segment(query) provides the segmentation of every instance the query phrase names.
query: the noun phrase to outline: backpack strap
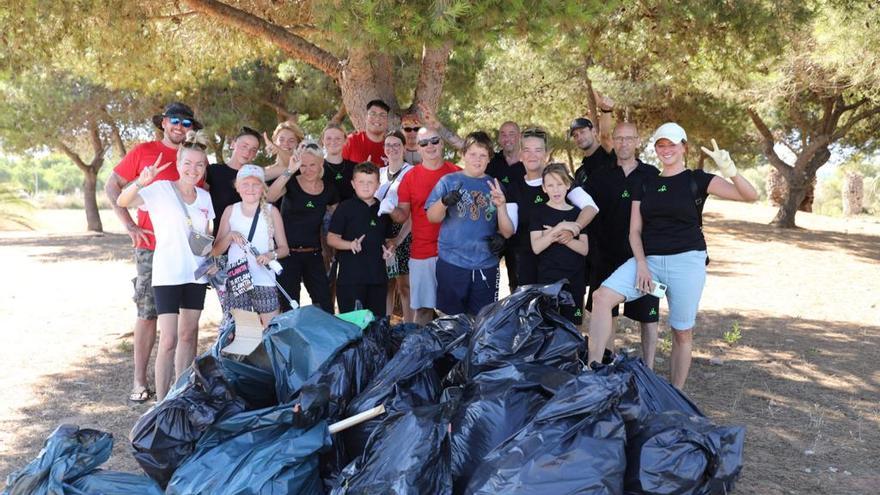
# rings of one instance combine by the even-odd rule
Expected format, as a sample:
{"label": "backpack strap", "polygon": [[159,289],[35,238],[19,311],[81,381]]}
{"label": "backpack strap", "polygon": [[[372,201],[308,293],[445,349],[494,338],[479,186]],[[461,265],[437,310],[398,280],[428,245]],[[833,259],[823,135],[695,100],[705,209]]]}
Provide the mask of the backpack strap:
{"label": "backpack strap", "polygon": [[704,198],[701,197],[699,193],[699,188],[693,173],[692,171],[689,175],[690,190],[693,198],[698,218],[698,220],[701,230],[703,225],[702,220],[702,216],[704,204]]}

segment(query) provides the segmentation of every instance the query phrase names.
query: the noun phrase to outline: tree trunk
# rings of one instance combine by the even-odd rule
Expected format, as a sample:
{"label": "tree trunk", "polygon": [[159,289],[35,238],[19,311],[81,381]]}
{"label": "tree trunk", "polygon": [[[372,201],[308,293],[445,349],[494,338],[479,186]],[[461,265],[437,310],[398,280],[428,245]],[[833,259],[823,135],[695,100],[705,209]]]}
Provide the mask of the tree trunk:
{"label": "tree trunk", "polygon": [[87,228],[89,231],[103,233],[103,228],[96,199],[98,171],[100,169],[89,166],[83,172],[84,176],[83,183],[83,198],[87,221]]}
{"label": "tree trunk", "polygon": [[[344,65],[339,82],[343,103],[355,128],[361,130],[365,128],[366,106],[369,101],[379,98],[388,98],[382,96],[377,85],[376,65],[371,62],[372,58],[376,56],[375,52],[362,48],[352,48]],[[399,108],[395,97],[394,101],[385,101],[393,108]],[[380,79],[387,81],[387,75],[383,75]],[[387,65],[385,69],[392,70]]]}
{"label": "tree trunk", "polygon": [[860,214],[863,210],[864,187],[863,176],[857,172],[849,172],[845,175],[842,194],[843,212],[843,216],[851,216]]}

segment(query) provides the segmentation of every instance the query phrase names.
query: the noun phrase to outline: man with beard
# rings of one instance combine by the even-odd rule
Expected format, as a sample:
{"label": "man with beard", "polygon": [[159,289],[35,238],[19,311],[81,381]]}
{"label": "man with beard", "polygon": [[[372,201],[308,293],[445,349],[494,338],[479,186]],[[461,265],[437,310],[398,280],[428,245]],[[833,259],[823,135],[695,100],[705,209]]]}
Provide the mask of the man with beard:
{"label": "man with beard", "polygon": [[390,106],[382,100],[377,99],[369,101],[366,108],[366,126],[364,130],[354,132],[349,135],[342,151],[342,158],[355,163],[369,161],[379,167],[384,166],[384,140],[388,130]]}
{"label": "man with beard", "polygon": [[[615,165],[598,171],[590,176],[587,189],[599,207],[599,213],[591,224],[596,249],[592,256],[592,268],[589,281],[590,290],[586,303],[587,311],[592,311],[592,294],[606,278],[633,255],[629,241],[629,230],[633,190],[645,179],[658,174],[657,168],[640,161],[637,157],[640,145],[636,124],[624,122],[617,124],[613,132],[613,140],[616,159]],[[641,335],[642,357],[648,367],[652,369],[656,349],[659,314],[659,299],[649,294],[624,304],[624,316],[640,323]],[[617,317],[619,309],[612,308],[612,316]]]}
{"label": "man with beard", "polygon": [[603,168],[613,166],[615,161],[611,139],[613,100],[605,96],[597,95],[599,113],[598,130],[590,119],[583,117],[575,118],[570,125],[569,134],[584,155],[581,166],[575,172],[575,185],[584,187],[589,177],[594,173]]}
{"label": "man with beard", "polygon": [[106,182],[105,191],[115,212],[127,230],[135,250],[137,275],[134,279],[134,299],[137,309],[137,317],[134,329],[134,371],[133,388],[128,400],[140,403],[149,399],[153,392],[149,389],[146,375],[148,363],[156,337],[156,323],[157,315],[152,286],[152,261],[156,243],[150,218],[145,210],[139,209],[136,223],[131,217],[127,209],[117,206],[117,200],[123,188],[138,178],[143,169],[158,163],[171,165],[162,169],[155,179],[175,181],[179,178],[176,162],[178,148],[184,141],[189,130],[199,130],[203,125],[194,118],[194,113],[190,107],[180,102],[175,102],[166,106],[164,112],[153,116],[152,121],[157,128],[163,132],[162,140],[138,144],[124,156]]}

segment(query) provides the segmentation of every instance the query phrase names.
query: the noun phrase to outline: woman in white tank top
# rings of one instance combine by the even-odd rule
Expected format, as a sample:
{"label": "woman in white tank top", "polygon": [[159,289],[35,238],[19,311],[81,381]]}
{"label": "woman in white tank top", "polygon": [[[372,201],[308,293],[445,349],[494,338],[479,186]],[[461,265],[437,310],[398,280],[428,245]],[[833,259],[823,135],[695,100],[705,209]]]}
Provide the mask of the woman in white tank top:
{"label": "woman in white tank top", "polygon": [[[279,211],[265,200],[266,188],[263,168],[248,163],[237,172],[235,188],[243,200],[226,208],[222,216],[213,251],[213,255],[220,255],[228,249],[227,269],[229,273],[226,294],[226,308],[231,309],[242,309],[259,312],[264,328],[279,312],[279,303],[275,283],[275,273],[267,266],[270,262],[286,257],[289,253],[282,219]],[[248,244],[256,250],[257,256],[248,248]]]}

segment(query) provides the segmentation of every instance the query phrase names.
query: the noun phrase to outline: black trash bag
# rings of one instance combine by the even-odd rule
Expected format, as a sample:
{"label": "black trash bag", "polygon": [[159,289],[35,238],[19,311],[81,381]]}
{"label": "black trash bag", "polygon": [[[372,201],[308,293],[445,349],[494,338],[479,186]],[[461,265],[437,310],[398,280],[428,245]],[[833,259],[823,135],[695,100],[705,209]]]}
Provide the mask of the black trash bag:
{"label": "black trash bag", "polygon": [[303,384],[320,366],[352,341],[360,338],[363,330],[356,325],[342,320],[315,306],[305,306],[287,312],[274,318],[264,333],[263,343],[270,359],[275,377],[276,396],[279,404],[285,404],[290,402]]}
{"label": "black trash bag", "polygon": [[197,359],[191,367],[189,383],[170,394],[139,418],[129,435],[135,459],[144,471],[161,485],[165,486],[178,466],[193,452],[196,443],[208,427],[216,422],[245,410],[245,402],[237,397],[213,356],[207,355]]}
{"label": "black trash bag", "polygon": [[[407,335],[399,350],[371,382],[366,390],[353,399],[348,407],[347,416],[352,416],[383,404],[388,412],[402,411],[421,406],[438,404],[441,388],[441,376],[435,367],[435,363],[447,357],[447,350],[429,325],[413,331]],[[343,436],[346,449],[350,458],[355,458],[361,455],[371,433],[383,419],[375,418],[345,430]],[[461,340],[455,340],[450,345],[455,345]]]}
{"label": "black trash bag", "polygon": [[526,425],[559,388],[574,377],[570,374],[552,367],[528,363],[517,364],[484,372],[476,376],[473,381],[464,387],[460,400],[461,404],[452,421],[451,441],[452,471],[456,493],[461,493],[469,481],[472,473],[484,456]]}
{"label": "black trash bag", "polygon": [[520,362],[534,362],[551,366],[576,374],[582,366],[578,357],[580,351],[586,347],[586,341],[572,324],[558,313],[557,305],[572,297],[562,290],[562,282],[545,286],[533,285],[520,287],[510,296],[483,308],[476,317],[475,331],[470,340],[468,351],[463,363],[465,377],[472,378],[480,372]]}
{"label": "black trash bag", "polygon": [[656,494],[721,495],[731,492],[743,466],[744,427],[725,427],[713,425],[708,419],[673,411],[650,415],[627,447],[626,494]]}
{"label": "black trash bag", "polygon": [[232,493],[239,495],[272,494],[285,494],[320,495],[324,493],[318,473],[318,452],[330,445],[330,438],[326,423],[320,422],[309,428],[294,427],[297,417],[290,405],[280,405],[262,410],[244,412],[212,426],[201,438],[194,452],[175,472],[166,490],[166,495],[210,495]]}
{"label": "black trash bag", "polygon": [[264,362],[268,362],[264,345],[262,344],[251,354],[259,359],[236,357],[222,353],[222,349],[232,342],[235,329],[234,320],[230,318],[225,325],[220,328],[218,338],[209,353],[216,359],[228,381],[232,386],[237,395],[246,401],[248,410],[253,410],[267,408],[278,404],[275,389],[275,378],[270,365],[264,367]]}
{"label": "black trash bag", "polygon": [[587,372],[574,378],[560,388],[554,397],[541,408],[531,422],[483,458],[483,462],[477,467],[463,494],[546,494],[550,493],[607,494],[619,495],[623,493],[626,460],[624,447],[626,439],[625,421],[629,420],[617,406],[622,401],[637,401],[632,377],[621,373],[605,376]]}
{"label": "black trash bag", "polygon": [[113,444],[112,434],[91,429],[81,429],[74,425],[62,424],[46,440],[43,448],[35,459],[23,468],[10,474],[3,495],[79,495],[105,493],[109,495],[134,493],[150,495],[159,495],[163,493],[160,487],[150,478],[127,473],[104,471],[96,468],[110,458]]}
{"label": "black trash bag", "polygon": [[[302,410],[297,424],[303,427],[325,420],[331,423],[344,419],[345,412],[352,399],[365,390],[369,383],[387,363],[388,359],[384,345],[388,338],[390,330],[387,318],[372,323],[364,331],[363,338],[348,345],[339,353],[320,367],[305,383],[294,401],[300,405]],[[339,434],[335,437],[332,447],[320,456],[320,474],[322,479],[329,480],[336,478],[341,470],[351,461]]]}
{"label": "black trash bag", "polygon": [[399,350],[406,336],[410,333],[423,327],[414,323],[400,323],[390,328],[390,333],[387,340],[384,343],[388,358],[392,358]]}
{"label": "black trash bag", "polygon": [[442,495],[452,493],[452,478],[450,466],[450,445],[448,432],[451,418],[456,408],[455,400],[436,405],[420,407],[392,413],[385,417],[369,438],[363,454],[344,468],[331,494],[338,495],[406,494],[419,495],[423,494]]}
{"label": "black trash bag", "polygon": [[609,372],[615,372],[628,373],[634,376],[639,398],[643,409],[648,413],[660,413],[668,411],[679,411],[687,415],[706,417],[695,404],[681,391],[673,386],[646,366],[640,357],[629,357],[626,353],[621,353],[610,366],[607,366]]}

